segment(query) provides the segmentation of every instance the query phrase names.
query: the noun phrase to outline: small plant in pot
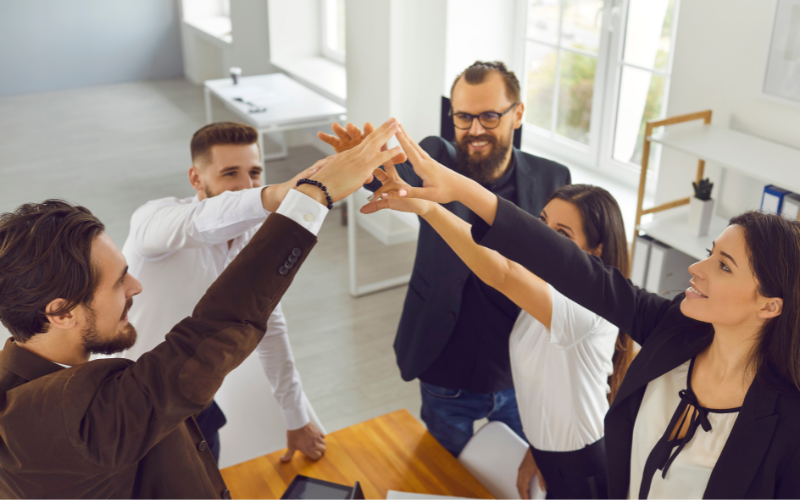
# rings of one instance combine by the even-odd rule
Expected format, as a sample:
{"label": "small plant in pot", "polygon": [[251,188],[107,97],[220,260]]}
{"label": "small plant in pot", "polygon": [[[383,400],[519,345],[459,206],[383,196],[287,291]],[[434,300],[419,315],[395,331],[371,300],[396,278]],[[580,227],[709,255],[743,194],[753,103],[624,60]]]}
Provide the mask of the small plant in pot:
{"label": "small plant in pot", "polygon": [[695,195],[690,199],[689,218],[688,228],[690,233],[698,237],[707,236],[713,213],[714,201],[711,197],[711,192],[714,184],[707,178],[692,183]]}

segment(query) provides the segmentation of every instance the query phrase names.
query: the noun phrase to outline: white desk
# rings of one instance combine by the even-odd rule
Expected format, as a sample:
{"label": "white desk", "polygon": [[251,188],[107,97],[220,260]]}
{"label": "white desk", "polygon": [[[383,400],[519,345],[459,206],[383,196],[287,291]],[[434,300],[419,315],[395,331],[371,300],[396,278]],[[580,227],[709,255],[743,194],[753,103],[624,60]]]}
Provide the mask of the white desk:
{"label": "white desk", "polygon": [[[318,94],[281,73],[239,78],[239,85],[233,85],[231,78],[204,81],[206,116],[207,123],[212,123],[211,98],[212,94],[221,100],[241,121],[254,127],[259,132],[259,144],[262,144],[263,135],[267,135],[281,146],[280,153],[262,154],[262,161],[268,161],[286,158],[288,150],[284,132],[290,130],[329,125],[337,121],[344,120],[345,108]],[[261,107],[266,107],[266,112],[250,113],[251,105],[233,100],[237,97]]]}

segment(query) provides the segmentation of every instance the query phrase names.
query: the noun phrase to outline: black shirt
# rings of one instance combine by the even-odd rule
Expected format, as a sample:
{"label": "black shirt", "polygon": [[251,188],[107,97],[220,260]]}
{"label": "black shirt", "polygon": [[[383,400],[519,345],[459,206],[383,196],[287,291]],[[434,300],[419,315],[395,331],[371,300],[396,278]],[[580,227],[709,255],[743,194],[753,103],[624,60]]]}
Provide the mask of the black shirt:
{"label": "black shirt", "polygon": [[[460,313],[453,331],[443,350],[433,363],[419,377],[421,381],[438,386],[457,390],[461,389],[484,394],[499,392],[513,387],[509,351],[509,337],[520,310],[512,301],[484,283],[471,272],[463,286]],[[493,193],[517,205],[517,190],[514,158],[512,154],[511,164],[505,173],[492,184],[484,186]],[[474,213],[470,213],[472,224],[478,218]]]}

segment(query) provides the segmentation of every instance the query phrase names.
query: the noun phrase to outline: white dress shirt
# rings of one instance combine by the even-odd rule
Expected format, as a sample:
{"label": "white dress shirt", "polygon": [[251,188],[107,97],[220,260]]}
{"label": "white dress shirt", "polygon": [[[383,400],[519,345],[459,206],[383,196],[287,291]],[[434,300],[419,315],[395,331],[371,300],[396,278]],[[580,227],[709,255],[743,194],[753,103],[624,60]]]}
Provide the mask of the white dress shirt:
{"label": "white dress shirt", "polygon": [[565,297],[550,285],[552,296],[552,314],[550,330],[524,310],[518,317],[509,339],[511,368],[523,430],[531,445],[538,450],[563,452],[579,450],[597,441],[604,436],[604,419],[609,407],[607,396],[609,389],[607,381],[613,370],[612,358],[619,329],[604,319]]}
{"label": "white dress shirt", "polygon": [[[143,283],[143,292],[135,298],[128,317],[139,333],[135,346],[119,355],[134,360],[160,343],[175,324],[189,315],[209,287],[249,241],[269,214],[261,204],[261,187],[235,192],[226,192],[199,202],[197,197],[178,199],[173,197],[150,201],[136,210],[132,217],[129,235],[123,247],[130,273]],[[295,366],[287,334],[287,325],[279,302],[268,320],[266,333],[256,349],[275,396],[283,412],[288,430],[298,429],[310,422],[304,399],[301,380]],[[295,190],[291,190],[277,212],[293,220],[316,235],[328,210],[319,203]]]}

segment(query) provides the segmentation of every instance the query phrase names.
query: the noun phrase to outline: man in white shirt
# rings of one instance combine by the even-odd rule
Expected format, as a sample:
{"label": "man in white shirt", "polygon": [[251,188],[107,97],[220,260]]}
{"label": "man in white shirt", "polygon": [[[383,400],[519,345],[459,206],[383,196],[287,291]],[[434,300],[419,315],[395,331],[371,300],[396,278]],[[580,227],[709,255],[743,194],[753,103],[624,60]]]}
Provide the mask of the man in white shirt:
{"label": "man in white shirt", "polygon": [[[144,290],[129,312],[131,322],[137,325],[139,338],[135,345],[120,355],[135,360],[163,341],[165,333],[190,313],[208,288],[247,244],[268,216],[277,209],[286,194],[300,179],[310,177],[317,168],[313,166],[286,183],[261,188],[261,157],[256,129],[230,121],[207,125],[196,132],[191,141],[192,165],[189,170],[189,180],[197,195],[183,199],[172,197],[151,201],[138,208],[132,216],[130,232],[122,251],[130,267],[130,273],[142,283]],[[296,369],[287,334],[287,324],[279,303],[269,318],[267,331],[256,350],[283,413],[287,429],[287,452],[281,459],[288,462],[298,449],[312,459],[319,459],[325,451],[324,435],[310,420],[299,374]],[[226,422],[224,414],[213,400],[196,418],[215,459],[219,460],[219,430]]]}

